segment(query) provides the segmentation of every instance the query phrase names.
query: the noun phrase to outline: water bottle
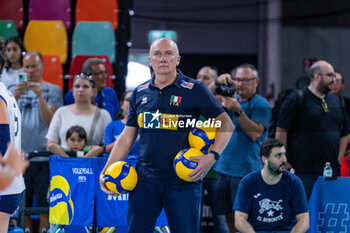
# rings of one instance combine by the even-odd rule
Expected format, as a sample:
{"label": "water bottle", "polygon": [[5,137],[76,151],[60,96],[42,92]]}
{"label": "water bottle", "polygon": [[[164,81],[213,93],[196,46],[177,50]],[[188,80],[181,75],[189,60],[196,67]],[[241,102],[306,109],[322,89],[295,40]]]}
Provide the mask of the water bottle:
{"label": "water bottle", "polygon": [[332,167],[330,166],[330,162],[326,162],[323,172],[323,177],[330,178],[328,177],[332,177]]}

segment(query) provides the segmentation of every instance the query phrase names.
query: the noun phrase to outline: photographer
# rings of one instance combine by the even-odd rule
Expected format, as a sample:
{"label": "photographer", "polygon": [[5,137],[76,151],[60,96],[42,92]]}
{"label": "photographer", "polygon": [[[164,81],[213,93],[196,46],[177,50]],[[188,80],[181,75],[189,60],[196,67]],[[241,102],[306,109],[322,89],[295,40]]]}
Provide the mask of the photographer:
{"label": "photographer", "polygon": [[219,173],[218,180],[218,186],[216,203],[218,215],[226,215],[226,219],[231,232],[235,232],[232,208],[239,183],[243,176],[257,170],[262,169],[262,165],[260,161],[259,150],[262,143],[266,138],[271,115],[271,111],[268,101],[261,96],[256,94],[257,87],[259,82],[258,71],[252,64],[243,64],[234,69],[231,74],[224,74],[219,76],[216,82],[208,88],[216,95],[218,100],[226,110],[234,124],[236,125],[236,129],[232,135],[229,143],[226,148],[222,153],[214,168]]}

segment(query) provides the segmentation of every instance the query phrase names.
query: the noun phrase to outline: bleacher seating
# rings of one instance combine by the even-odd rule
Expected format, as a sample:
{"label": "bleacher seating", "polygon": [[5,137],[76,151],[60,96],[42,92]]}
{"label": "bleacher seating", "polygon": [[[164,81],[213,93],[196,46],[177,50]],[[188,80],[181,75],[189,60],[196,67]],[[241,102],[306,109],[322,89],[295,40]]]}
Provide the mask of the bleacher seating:
{"label": "bleacher seating", "polygon": [[53,1],[41,0],[30,0],[29,5],[28,13],[28,17],[29,21],[32,20],[62,20],[67,30],[69,30],[71,25],[71,9],[70,0],[57,0]]}
{"label": "bleacher seating", "polygon": [[28,52],[34,50],[38,51],[44,55],[58,55],[62,63],[65,63],[67,59],[68,46],[68,42],[67,33],[64,25],[62,21],[31,20],[28,25],[25,31],[24,40],[24,44]]}
{"label": "bleacher seating", "polygon": [[14,21],[17,29],[21,29],[23,26],[23,15],[24,11],[23,6],[23,1],[21,0],[1,0],[0,15],[0,20],[8,20],[10,19]]}
{"label": "bleacher seating", "polygon": [[18,36],[18,32],[14,22],[13,20],[0,20],[0,36],[5,42],[9,37],[14,36]]}
{"label": "bleacher seating", "polygon": [[84,62],[89,58],[97,57],[98,58],[103,59],[106,70],[109,74],[106,82],[107,87],[109,87],[113,88],[113,76],[114,78],[113,68],[111,63],[107,55],[79,55],[75,56],[71,63],[69,70],[69,75],[70,77],[68,86],[70,90],[71,89],[73,85],[73,77],[77,74],[81,73],[81,68]]}
{"label": "bleacher seating", "polygon": [[43,59],[45,67],[44,71],[43,72],[43,77],[44,81],[57,85],[61,87],[62,93],[64,90],[64,83],[63,68],[58,56],[56,55],[43,55]]}
{"label": "bleacher seating", "polygon": [[115,31],[118,27],[118,5],[116,0],[77,0],[76,5],[76,13],[75,22],[76,24],[81,21],[109,21],[112,25],[112,26]]}
{"label": "bleacher seating", "polygon": [[73,33],[72,44],[72,59],[77,55],[107,55],[112,63],[116,62],[115,61],[116,55],[116,40],[115,33],[110,22],[88,22],[82,21],[77,24],[75,28]]}

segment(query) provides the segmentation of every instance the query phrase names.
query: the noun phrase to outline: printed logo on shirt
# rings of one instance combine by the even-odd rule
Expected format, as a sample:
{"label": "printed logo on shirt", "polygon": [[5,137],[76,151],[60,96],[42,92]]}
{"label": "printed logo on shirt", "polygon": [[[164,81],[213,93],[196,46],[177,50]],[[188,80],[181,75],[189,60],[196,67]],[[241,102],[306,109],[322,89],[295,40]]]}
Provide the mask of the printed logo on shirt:
{"label": "printed logo on shirt", "polygon": [[160,114],[158,109],[156,112],[144,112],[143,117],[143,124],[145,129],[159,129],[160,127],[161,117],[160,119],[161,113]]}
{"label": "printed logo on shirt", "polygon": [[171,95],[170,100],[170,105],[176,106],[180,106],[179,105],[181,101],[182,97]]}
{"label": "printed logo on shirt", "polygon": [[283,211],[282,213],[283,208],[281,204],[282,204],[283,200],[273,201],[267,198],[264,198],[258,202],[260,207],[259,212],[260,216],[257,217],[257,220],[261,222],[270,223],[271,223],[283,220]]}
{"label": "printed logo on shirt", "polygon": [[148,88],[149,87],[149,83],[145,83],[147,84],[144,84],[140,86],[139,86],[137,91],[139,92],[143,90]]}
{"label": "printed logo on shirt", "polygon": [[183,87],[188,89],[192,89],[194,85],[194,83],[183,81],[185,80],[182,80],[181,85]]}
{"label": "printed logo on shirt", "polygon": [[146,96],[142,97],[141,105],[142,104],[143,104],[147,103],[148,99],[148,98],[149,97]]}
{"label": "printed logo on shirt", "polygon": [[254,198],[259,198],[257,197],[261,196],[261,193],[256,193],[258,194],[254,195]]}
{"label": "printed logo on shirt", "polygon": [[138,114],[138,123],[140,128],[149,129],[160,129],[177,130],[180,128],[185,129],[183,128],[188,128],[188,129],[196,127],[199,128],[216,128],[216,129],[221,127],[221,121],[218,121],[213,118],[209,118],[209,119],[205,121],[201,121],[194,118],[190,115],[182,115],[172,114],[160,113],[158,109],[157,111],[153,112],[146,112]]}

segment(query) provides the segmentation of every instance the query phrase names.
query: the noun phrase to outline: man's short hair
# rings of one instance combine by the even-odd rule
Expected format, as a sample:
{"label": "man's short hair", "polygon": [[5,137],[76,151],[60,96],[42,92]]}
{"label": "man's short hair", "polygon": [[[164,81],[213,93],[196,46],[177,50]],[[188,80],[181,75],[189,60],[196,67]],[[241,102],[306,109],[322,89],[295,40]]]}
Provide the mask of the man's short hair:
{"label": "man's short hair", "polygon": [[258,72],[257,68],[253,65],[248,63],[240,65],[239,66],[234,68],[231,72],[231,75],[234,79],[235,77],[236,72],[238,69],[247,68],[251,69],[254,76],[254,77],[258,78]]}
{"label": "man's short hair", "polygon": [[317,62],[312,65],[311,66],[309,70],[309,74],[311,78],[313,78],[315,74],[319,73],[321,70],[321,66],[319,62]]}
{"label": "man's short hair", "polygon": [[91,69],[92,64],[98,64],[96,65],[104,64],[103,60],[99,58],[91,58],[87,59],[83,64],[82,67],[81,72],[87,74],[87,75],[91,75],[92,73],[92,67]]}
{"label": "man's short hair", "polygon": [[267,138],[262,144],[260,148],[260,157],[264,156],[268,158],[269,157],[271,152],[274,147],[282,147],[284,146],[282,142],[279,140],[275,138]]}
{"label": "man's short hair", "polygon": [[341,81],[344,85],[345,82],[343,73],[337,70],[333,73],[337,73],[340,74],[341,78]]}
{"label": "man's short hair", "polygon": [[44,65],[43,57],[41,53],[37,51],[31,51],[27,52],[24,56],[23,59],[30,56],[35,56],[39,57],[40,62],[41,60],[42,65]]}

